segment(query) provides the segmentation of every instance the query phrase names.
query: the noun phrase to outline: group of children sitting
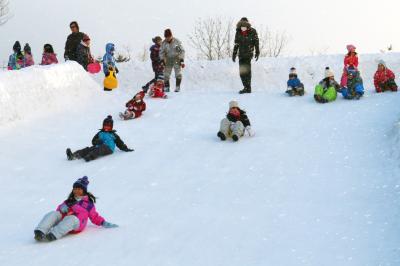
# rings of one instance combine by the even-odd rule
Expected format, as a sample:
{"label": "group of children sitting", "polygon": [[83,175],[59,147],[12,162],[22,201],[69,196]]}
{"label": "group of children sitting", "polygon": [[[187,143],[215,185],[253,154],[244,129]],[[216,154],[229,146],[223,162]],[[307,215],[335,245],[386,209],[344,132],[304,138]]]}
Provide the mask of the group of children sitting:
{"label": "group of children sitting", "polygon": [[[8,66],[8,70],[17,70],[34,65],[34,61],[30,45],[26,43],[22,51],[20,42],[16,41],[13,46],[13,53],[9,57]],[[51,44],[45,44],[43,48],[42,60],[40,65],[45,65],[56,64],[58,63],[57,56],[54,52],[53,48]]]}
{"label": "group of children sitting", "polygon": [[[322,80],[316,85],[314,93],[314,99],[319,103],[325,103],[334,101],[337,97],[337,93],[341,93],[345,99],[360,99],[364,93],[363,81],[360,75],[360,71],[358,69],[358,57],[356,51],[356,47],[353,45],[348,45],[347,48],[348,52],[344,59],[344,66],[340,84],[335,80],[333,71],[328,67],[325,68],[325,75],[323,80]],[[397,91],[398,88],[395,82],[395,74],[388,68],[383,60],[378,61],[378,68],[374,76],[374,84],[376,92],[378,93],[386,91]],[[286,93],[290,96],[299,95],[300,96],[304,95],[304,86],[299,79],[294,67],[290,69],[289,79],[287,83],[287,89]]]}

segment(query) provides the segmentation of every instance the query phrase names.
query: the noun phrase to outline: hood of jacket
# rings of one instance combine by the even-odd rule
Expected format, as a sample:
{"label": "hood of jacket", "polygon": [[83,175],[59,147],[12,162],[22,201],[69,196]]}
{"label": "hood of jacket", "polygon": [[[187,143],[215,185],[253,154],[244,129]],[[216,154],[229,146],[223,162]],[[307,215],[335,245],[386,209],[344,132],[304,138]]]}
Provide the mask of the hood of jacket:
{"label": "hood of jacket", "polygon": [[115,49],[115,45],[112,43],[107,43],[106,46],[106,53],[109,54],[113,54],[113,52]]}

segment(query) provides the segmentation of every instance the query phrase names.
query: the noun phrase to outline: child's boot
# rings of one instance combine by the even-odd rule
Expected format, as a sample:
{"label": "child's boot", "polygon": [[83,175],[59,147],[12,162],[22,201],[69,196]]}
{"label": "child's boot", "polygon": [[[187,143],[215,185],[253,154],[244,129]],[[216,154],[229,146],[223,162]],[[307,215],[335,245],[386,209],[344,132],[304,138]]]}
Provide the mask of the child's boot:
{"label": "child's boot", "polygon": [[34,230],[34,236],[35,234],[34,238],[35,240],[40,242],[45,240],[46,238],[45,234],[42,231],[38,230]]}

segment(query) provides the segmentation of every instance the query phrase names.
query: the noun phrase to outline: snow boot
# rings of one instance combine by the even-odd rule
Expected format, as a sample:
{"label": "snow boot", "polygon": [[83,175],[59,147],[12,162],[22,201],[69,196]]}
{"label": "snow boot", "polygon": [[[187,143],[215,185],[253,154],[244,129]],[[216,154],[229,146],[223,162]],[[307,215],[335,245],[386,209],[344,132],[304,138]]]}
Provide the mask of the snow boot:
{"label": "snow boot", "polygon": [[170,85],[169,80],[166,80],[165,83],[164,92],[170,92]]}
{"label": "snow boot", "polygon": [[220,141],[225,141],[226,139],[226,137],[224,133],[220,131],[217,133],[217,136],[222,140]]}
{"label": "snow boot", "polygon": [[74,157],[72,152],[70,148],[67,148],[66,151],[67,159],[70,160],[74,160]]}
{"label": "snow boot", "polygon": [[45,236],[47,240],[47,241],[51,242],[57,240],[57,239],[54,235],[53,233],[49,233]]}
{"label": "snow boot", "polygon": [[179,92],[180,91],[180,87],[182,80],[181,78],[177,78],[176,81],[176,87],[175,92]]}
{"label": "snow boot", "polygon": [[234,142],[237,142],[239,139],[237,135],[233,135],[232,138]]}
{"label": "snow boot", "polygon": [[251,93],[251,89],[246,87],[244,88],[243,89],[239,91],[239,94]]}
{"label": "snow boot", "polygon": [[359,100],[360,100],[360,99],[362,96],[362,94],[357,93],[354,98],[354,99]]}
{"label": "snow boot", "polygon": [[287,90],[286,92],[290,97],[295,95],[293,90]]}
{"label": "snow boot", "polygon": [[303,96],[305,92],[304,88],[300,88],[297,90],[297,94],[300,96]]}
{"label": "snow boot", "polygon": [[35,240],[41,242],[46,240],[46,236],[45,235],[42,231],[38,230],[34,230],[34,236],[35,234],[34,238]]}

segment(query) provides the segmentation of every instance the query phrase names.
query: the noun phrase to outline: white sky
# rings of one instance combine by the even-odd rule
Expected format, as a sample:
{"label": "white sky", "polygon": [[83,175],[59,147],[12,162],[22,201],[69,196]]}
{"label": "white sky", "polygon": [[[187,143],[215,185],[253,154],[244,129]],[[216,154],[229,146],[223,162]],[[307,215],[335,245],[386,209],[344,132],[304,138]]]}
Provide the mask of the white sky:
{"label": "white sky", "polygon": [[103,55],[105,42],[114,42],[117,46],[130,45],[136,55],[145,45],[149,45],[153,36],[162,34],[166,26],[172,28],[174,35],[184,41],[192,30],[195,20],[200,17],[217,16],[234,18],[235,22],[245,15],[253,25],[267,25],[276,30],[284,30],[292,37],[287,55],[307,55],[312,52],[344,53],[346,44],[351,43],[356,45],[360,53],[377,52],[391,44],[397,52],[400,48],[399,16],[400,0],[338,0],[334,1],[308,0],[299,1],[289,0],[241,0],[193,0],[148,0],[123,0],[117,1],[93,0],[11,0],[11,6],[14,17],[6,24],[0,28],[0,64],[8,58],[15,40],[19,40],[23,46],[25,42],[31,43],[36,61],[39,61],[43,43],[52,43],[61,60],[66,37],[69,33],[69,22],[76,19],[80,24],[81,30],[92,38],[92,52],[97,55]]}

